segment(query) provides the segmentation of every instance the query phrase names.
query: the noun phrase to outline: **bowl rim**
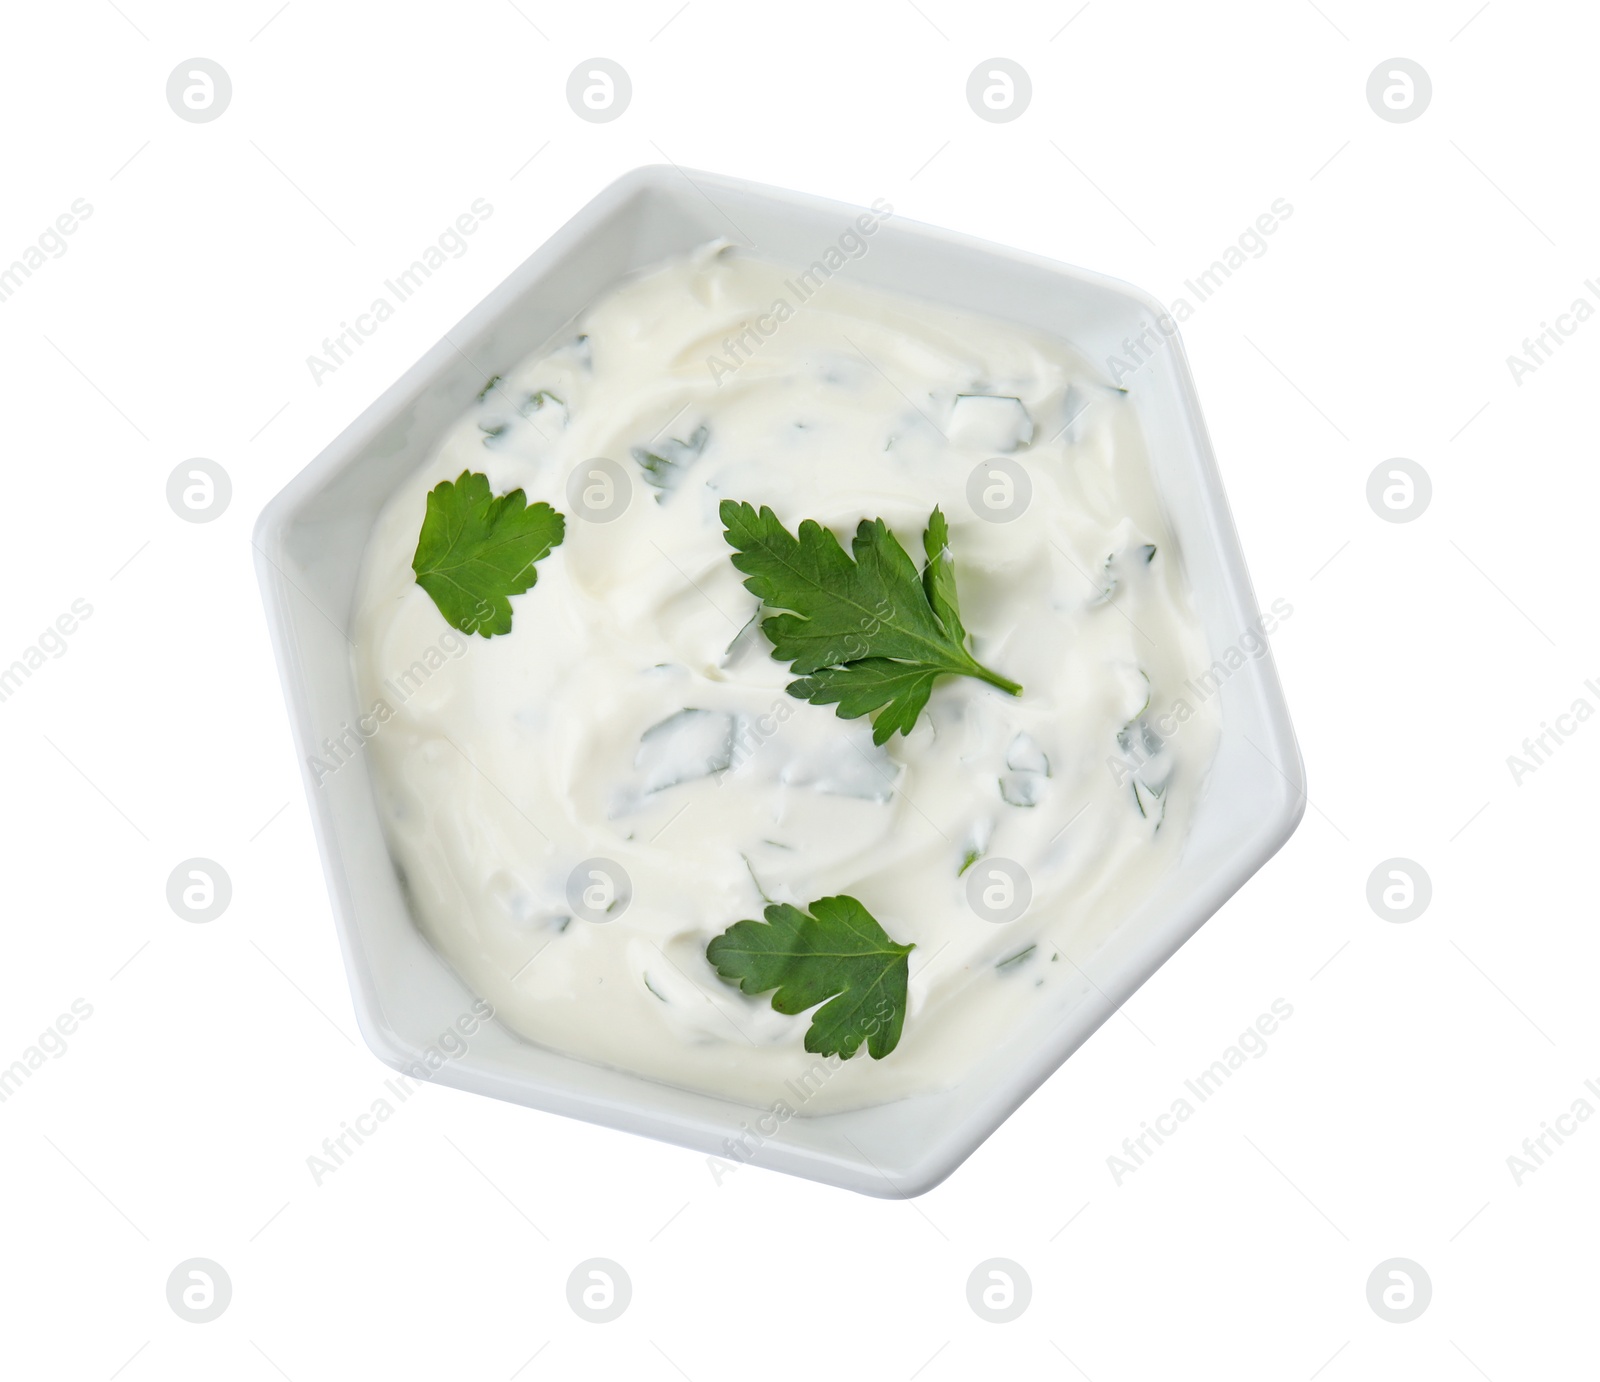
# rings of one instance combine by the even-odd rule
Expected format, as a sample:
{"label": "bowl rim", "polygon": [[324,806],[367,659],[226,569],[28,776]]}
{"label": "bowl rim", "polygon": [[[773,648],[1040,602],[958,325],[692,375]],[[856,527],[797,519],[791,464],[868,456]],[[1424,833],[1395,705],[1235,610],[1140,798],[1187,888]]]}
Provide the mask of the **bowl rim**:
{"label": "bowl rim", "polygon": [[[408,399],[427,387],[456,352],[453,339],[471,339],[495,323],[515,300],[522,280],[536,277],[645,190],[680,197],[686,186],[702,197],[706,188],[849,220],[867,210],[854,204],[719,174],[658,163],[635,167],[606,185],[512,269],[269,500],[253,525],[251,544],[268,626],[358,1028],[370,1051],[395,1070],[414,1068],[420,1052],[395,1031],[383,1014],[379,984],[354,920],[357,903],[337,842],[337,807],[313,779],[306,748],[315,744],[311,694],[286,601],[295,583],[280,562],[301,507],[362,454]],[[1285,844],[1302,820],[1307,802],[1305,769],[1270,648],[1249,667],[1283,790],[1226,862],[1148,934],[1136,961],[1124,964],[1102,1003],[1081,1005],[1048,1041],[1039,1041],[1005,1081],[893,1178],[863,1155],[860,1162],[774,1139],[750,1164],[889,1199],[920,1196],[948,1177]],[[587,1092],[477,1067],[469,1054],[431,1074],[432,1081],[717,1155],[711,1123]],[[1197,489],[1235,613],[1260,612],[1177,325],[1163,336],[1197,470]],[[1159,320],[1168,310],[1153,294],[1113,277],[890,212],[897,229],[980,259],[998,259],[1093,287],[1123,298]],[[697,1098],[748,1114],[750,1104],[698,1094]],[[569,1055],[572,1065],[593,1072],[607,1069]],[[644,1077],[618,1072],[636,1083],[657,1084]]]}

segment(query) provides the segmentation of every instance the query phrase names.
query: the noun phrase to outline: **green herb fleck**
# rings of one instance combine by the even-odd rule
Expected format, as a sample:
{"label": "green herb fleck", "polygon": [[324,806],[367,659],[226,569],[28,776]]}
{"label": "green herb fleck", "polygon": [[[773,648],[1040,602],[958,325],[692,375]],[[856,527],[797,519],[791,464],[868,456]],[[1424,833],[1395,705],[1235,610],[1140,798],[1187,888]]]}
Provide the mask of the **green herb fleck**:
{"label": "green herb fleck", "polygon": [[1036,944],[1031,944],[999,962],[995,966],[996,971],[1004,971],[1013,966],[1017,965],[1033,954],[1036,948]]}
{"label": "green herb fleck", "polygon": [[741,853],[740,857],[744,862],[752,883],[763,902],[771,904],[773,900],[765,891],[755,871],[754,866],[748,856]]}
{"label": "green herb fleck", "polygon": [[708,428],[701,424],[686,441],[670,439],[657,445],[654,451],[640,447],[632,448],[630,454],[643,471],[646,482],[663,492],[657,496],[659,502],[678,485],[685,470],[700,456],[709,438]]}

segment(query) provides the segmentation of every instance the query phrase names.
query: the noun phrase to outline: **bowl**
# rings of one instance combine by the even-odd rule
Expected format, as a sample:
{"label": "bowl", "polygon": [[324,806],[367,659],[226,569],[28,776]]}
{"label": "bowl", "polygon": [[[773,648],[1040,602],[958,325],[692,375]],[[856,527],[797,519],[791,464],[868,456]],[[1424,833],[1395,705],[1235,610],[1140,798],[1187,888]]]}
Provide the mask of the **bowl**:
{"label": "bowl", "polygon": [[720,236],[750,240],[764,258],[804,268],[865,213],[863,208],[672,166],[634,169],[599,193],[372,404],[265,507],[253,534],[257,569],[361,1034],[380,1060],[415,1077],[678,1144],[726,1161],[741,1139],[754,1164],[873,1195],[898,1198],[920,1195],[950,1174],[1286,841],[1304,813],[1304,770],[1263,630],[1271,625],[1254,598],[1175,324],[1158,301],[1125,283],[891,215],[849,271],[860,283],[1043,330],[1067,341],[1128,390],[1216,666],[1202,682],[1220,709],[1220,743],[1180,861],[1093,953],[1073,956],[1082,978],[1067,1000],[997,1046],[960,1082],[940,1091],[854,1111],[785,1118],[534,1046],[494,1020],[419,931],[385,840],[365,757],[357,749],[335,774],[313,769],[325,738],[361,741],[349,630],[359,568],[374,519],[400,480],[417,467],[490,376],[562,337],[577,314],[629,273]]}

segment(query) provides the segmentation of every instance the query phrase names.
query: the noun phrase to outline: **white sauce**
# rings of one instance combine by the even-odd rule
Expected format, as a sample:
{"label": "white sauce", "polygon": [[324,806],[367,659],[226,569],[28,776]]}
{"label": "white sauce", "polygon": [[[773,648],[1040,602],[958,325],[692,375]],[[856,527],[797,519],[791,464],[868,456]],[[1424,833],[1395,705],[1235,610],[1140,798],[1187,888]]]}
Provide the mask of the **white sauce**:
{"label": "white sauce", "polygon": [[[799,904],[840,892],[861,899],[895,941],[911,942],[909,1010],[898,1049],[881,1062],[860,1051],[805,1103],[807,1113],[875,1103],[952,1083],[1038,1009],[1083,991],[1076,966],[1178,857],[1218,737],[1214,705],[1183,687],[1209,660],[1130,406],[1069,348],[1042,334],[851,285],[846,269],[796,310],[787,271],[713,245],[630,280],[592,306],[565,345],[521,363],[453,427],[429,462],[400,487],[374,526],[354,620],[361,704],[383,723],[368,745],[386,832],[425,934],[506,1025],[548,1047],[678,1085],[764,1106],[795,1097],[786,1083],[819,1063],[802,1049],[809,1016],[785,1016],[720,980],[704,958],[706,942],[771,899]],[[860,519],[882,517],[920,565],[922,530],[935,503],[949,517],[962,613],[978,660],[1026,689],[1017,699],[972,678],[942,678],[912,734],[874,749],[869,724],[785,696],[789,667],[772,659],[717,518],[723,498],[770,505],[789,529],[814,517],[848,541]],[[539,564],[536,587],[513,599],[513,632],[486,641],[450,630],[410,570],[429,488],[466,470],[485,471],[496,494],[518,487],[568,515],[565,543]],[[1034,895],[1022,918],[996,925],[970,909],[963,863],[975,852],[1022,863]],[[966,498],[972,471],[996,455],[1023,466],[1033,488],[1028,510],[1007,524],[979,519]],[[595,456],[613,459],[632,480],[632,504],[611,523],[585,522],[568,499],[568,474]],[[594,857],[620,862],[633,884],[630,904],[601,924],[571,915],[568,875]],[[774,329],[740,365],[723,344],[759,318]],[[1182,727],[1153,755],[1141,722],[1188,711]],[[1147,760],[1135,780],[1111,770],[1120,737]]]}

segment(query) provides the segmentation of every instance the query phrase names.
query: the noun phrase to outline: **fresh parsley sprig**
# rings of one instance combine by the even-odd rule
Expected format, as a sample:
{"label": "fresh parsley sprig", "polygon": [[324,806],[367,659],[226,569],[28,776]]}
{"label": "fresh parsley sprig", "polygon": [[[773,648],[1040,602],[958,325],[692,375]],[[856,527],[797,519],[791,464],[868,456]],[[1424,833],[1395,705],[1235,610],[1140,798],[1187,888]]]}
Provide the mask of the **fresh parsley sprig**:
{"label": "fresh parsley sprig", "polygon": [[417,583],[429,594],[448,623],[459,631],[489,637],[510,632],[513,623],[509,595],[524,593],[537,582],[536,564],[564,540],[565,518],[543,501],[528,507],[522,488],[494,497],[485,474],[465,471],[454,481],[444,481],[428,493],[424,520],[412,564]]}
{"label": "fresh parsley sprig", "polygon": [[849,719],[874,713],[873,743],[884,744],[896,731],[909,735],[939,675],[974,676],[1012,695],[1020,695],[1023,687],[981,665],[966,649],[946,519],[935,507],[922,540],[927,561],[921,573],[882,519],[861,521],[847,555],[832,532],[812,520],[802,521],[797,535],[789,533],[770,508],[727,500],[719,507],[727,542],[735,549],[732,564],[746,576],[744,584],[772,614],[761,623],[778,660],[787,661],[800,679],[788,684],[788,694],[818,705],[836,704],[839,717]]}
{"label": "fresh parsley sprig", "polygon": [[907,1007],[908,956],[914,945],[896,943],[857,899],[842,895],[817,899],[806,911],[789,904],[772,904],[764,910],[765,921],[741,920],[707,944],[707,958],[722,979],[753,995],[775,990],[770,1005],[779,1013],[794,1015],[823,1003],[813,1015],[803,1044],[809,1053],[850,1058],[865,1041],[872,1059],[884,1059],[899,1043]]}

